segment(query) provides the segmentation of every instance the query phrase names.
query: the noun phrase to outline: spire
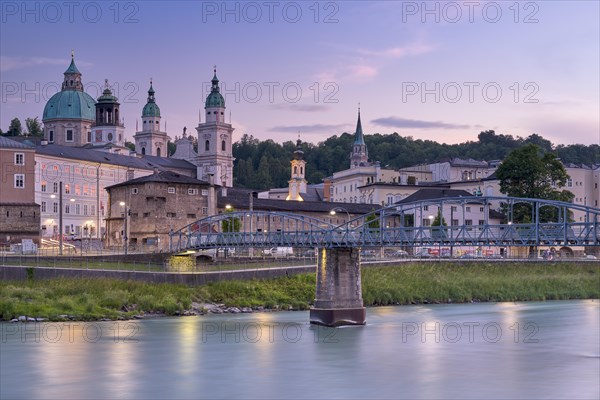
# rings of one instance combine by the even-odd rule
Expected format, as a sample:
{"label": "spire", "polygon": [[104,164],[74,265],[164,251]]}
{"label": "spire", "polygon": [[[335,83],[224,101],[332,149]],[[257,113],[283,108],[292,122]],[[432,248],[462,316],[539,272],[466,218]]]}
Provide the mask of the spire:
{"label": "spire", "polygon": [[358,112],[357,127],[356,125],[355,139],[354,144],[364,145],[365,144],[364,139],[362,128],[362,126],[360,116],[360,106],[359,104]]}
{"label": "spire", "polygon": [[155,100],[154,96],[155,92],[152,85],[153,82],[151,77],[150,79],[150,87],[148,91],[148,103],[152,102],[153,104],[155,101]]}
{"label": "spire", "polygon": [[214,67],[214,75],[211,82],[212,82],[211,92],[220,92],[219,83],[219,79],[217,78],[216,71],[216,64]]}
{"label": "spire", "polygon": [[65,75],[70,74],[81,74],[79,70],[77,68],[74,61],[74,50],[72,50],[71,55],[71,62],[68,68],[64,73]]}

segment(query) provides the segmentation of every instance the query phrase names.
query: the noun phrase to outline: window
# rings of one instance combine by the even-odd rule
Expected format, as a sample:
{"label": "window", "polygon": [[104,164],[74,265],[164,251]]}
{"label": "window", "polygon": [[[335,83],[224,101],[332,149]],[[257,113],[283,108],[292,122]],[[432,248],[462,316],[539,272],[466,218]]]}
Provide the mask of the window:
{"label": "window", "polygon": [[484,212],[484,207],[480,207],[480,212]]}
{"label": "window", "polygon": [[423,218],[422,222],[422,226],[430,226],[430,219],[426,218]]}
{"label": "window", "polygon": [[24,187],[25,174],[15,174],[14,177],[14,187],[17,188],[23,189]]}
{"label": "window", "polygon": [[426,204],[424,207],[423,205],[423,210],[426,211],[430,210],[429,209],[429,208]]}
{"label": "window", "polygon": [[208,215],[208,208],[206,207],[202,207],[202,215]]}
{"label": "window", "polygon": [[67,130],[66,133],[66,141],[68,142],[72,142],[73,140],[73,130]]}
{"label": "window", "polygon": [[168,193],[171,194],[175,194],[176,192],[176,191],[175,187],[168,187]]}
{"label": "window", "polygon": [[471,219],[466,219],[465,221],[465,225],[470,226],[474,225],[473,224]]}
{"label": "window", "polygon": [[471,207],[467,206],[469,207],[466,207],[466,212],[471,212]]}
{"label": "window", "polygon": [[453,212],[457,211],[457,207],[455,206],[451,206],[451,211]]}
{"label": "window", "polygon": [[46,209],[47,205],[45,201],[42,201],[41,204],[41,212],[46,212]]}
{"label": "window", "polygon": [[194,219],[196,218],[196,214],[187,214],[187,218]]}
{"label": "window", "polygon": [[203,196],[207,196],[208,194],[208,190],[206,189],[202,189],[201,193]]}
{"label": "window", "polygon": [[70,212],[70,206],[71,205],[67,204],[65,206],[65,214],[69,214]]}
{"label": "window", "polygon": [[91,215],[96,215],[96,209],[95,205],[91,205]]}
{"label": "window", "polygon": [[59,203],[55,202],[53,204],[53,213],[58,213],[58,204]]}
{"label": "window", "polygon": [[143,212],[143,217],[145,218],[149,217],[150,213],[149,212],[145,212],[144,214]]}
{"label": "window", "polygon": [[87,142],[90,143],[92,142],[92,135],[91,131],[88,131],[87,134]]}
{"label": "window", "polygon": [[15,165],[24,165],[24,153],[15,153]]}
{"label": "window", "polygon": [[176,217],[176,213],[168,212],[167,213],[167,217],[170,218],[174,218]]}
{"label": "window", "polygon": [[136,194],[138,194],[138,188],[132,188],[131,191],[131,193],[135,195]]}
{"label": "window", "polygon": [[75,207],[75,213],[76,215],[80,215],[80,204],[76,204]]}
{"label": "window", "polygon": [[485,220],[478,220],[478,225],[484,225],[485,224]]}
{"label": "window", "polygon": [[59,184],[56,182],[54,182],[53,185],[53,193],[58,193]]}
{"label": "window", "polygon": [[459,223],[458,219],[452,219],[451,222],[451,226],[458,226],[459,224]]}
{"label": "window", "polygon": [[209,151],[210,147],[210,142],[211,141],[207,140],[205,142],[205,151]]}
{"label": "window", "polygon": [[197,189],[193,188],[189,188],[188,191],[188,195],[197,195],[198,192]]}
{"label": "window", "polygon": [[567,187],[571,187],[573,186],[573,182],[572,179],[569,178],[567,181]]}
{"label": "window", "polygon": [[54,141],[54,134],[53,130],[50,130],[49,132],[48,141],[51,143],[55,142]]}
{"label": "window", "polygon": [[42,181],[41,184],[41,190],[42,192],[46,192],[47,190],[47,185],[46,181]]}
{"label": "window", "polygon": [[86,184],[84,184],[83,187],[83,194],[84,196],[88,196],[89,194],[89,186]]}
{"label": "window", "polygon": [[88,215],[88,206],[89,205],[85,204],[83,206],[83,213],[84,215]]}
{"label": "window", "polygon": [[70,186],[69,184],[65,184],[64,189],[65,187],[65,194],[70,194]]}
{"label": "window", "polygon": [[75,195],[79,196],[80,194],[81,196],[81,186],[79,184],[75,184]]}
{"label": "window", "polygon": [[221,144],[221,147],[222,151],[226,151],[226,143],[224,139]]}
{"label": "window", "polygon": [[145,149],[145,147],[142,147],[141,152],[142,155],[145,155],[146,154]]}

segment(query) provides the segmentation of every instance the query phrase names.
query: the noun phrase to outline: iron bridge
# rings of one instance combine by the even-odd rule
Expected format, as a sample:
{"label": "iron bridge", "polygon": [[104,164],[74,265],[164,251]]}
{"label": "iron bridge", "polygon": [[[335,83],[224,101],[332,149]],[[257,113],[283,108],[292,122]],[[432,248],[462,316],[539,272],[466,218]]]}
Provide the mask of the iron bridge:
{"label": "iron bridge", "polygon": [[[542,245],[565,246],[600,246],[600,209],[571,203],[546,200],[504,197],[457,197],[390,205],[352,219],[346,210],[332,202],[332,209],[347,213],[347,222],[340,225],[332,224],[329,215],[320,219],[301,214],[261,211],[226,212],[204,218],[170,233],[170,251],[175,252],[186,250],[232,247],[279,247],[312,248],[454,246],[538,246]],[[442,223],[435,224],[435,217]]]}

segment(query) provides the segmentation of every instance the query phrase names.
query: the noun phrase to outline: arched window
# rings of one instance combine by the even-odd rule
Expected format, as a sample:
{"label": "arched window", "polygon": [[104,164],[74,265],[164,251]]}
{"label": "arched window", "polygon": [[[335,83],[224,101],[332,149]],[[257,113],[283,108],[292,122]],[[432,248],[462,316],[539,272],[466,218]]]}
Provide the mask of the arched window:
{"label": "arched window", "polygon": [[145,155],[146,154],[145,149],[145,147],[142,147],[141,152],[142,155]]}
{"label": "arched window", "polygon": [[210,147],[210,143],[209,140],[206,140],[205,143],[205,151],[209,151]]}
{"label": "arched window", "polygon": [[294,174],[297,174],[297,166],[294,166]]}
{"label": "arched window", "polygon": [[226,143],[224,139],[221,144],[221,147],[222,151],[226,151]]}
{"label": "arched window", "polygon": [[157,147],[157,154],[155,154],[159,157],[161,157],[161,148]]}
{"label": "arched window", "polygon": [[300,170],[300,174],[303,174],[303,168],[301,165]]}

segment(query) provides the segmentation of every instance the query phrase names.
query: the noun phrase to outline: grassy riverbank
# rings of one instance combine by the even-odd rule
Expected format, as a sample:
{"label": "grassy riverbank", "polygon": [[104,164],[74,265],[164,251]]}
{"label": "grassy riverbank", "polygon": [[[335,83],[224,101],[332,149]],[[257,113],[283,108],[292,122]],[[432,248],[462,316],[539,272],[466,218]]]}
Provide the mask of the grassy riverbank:
{"label": "grassy riverbank", "polygon": [[[0,317],[5,320],[23,315],[59,320],[61,315],[67,315],[79,320],[129,318],[137,314],[152,313],[175,315],[191,309],[194,303],[218,303],[226,306],[307,309],[314,300],[315,277],[312,273],[290,277],[257,281],[223,281],[197,287],[169,284],[158,284],[107,279],[72,279],[36,280],[24,282],[0,282]],[[402,265],[363,268],[363,298],[366,306],[396,304],[435,303],[482,301],[519,301],[600,298],[600,265],[596,263],[534,263],[530,264],[484,263],[407,263]]]}

